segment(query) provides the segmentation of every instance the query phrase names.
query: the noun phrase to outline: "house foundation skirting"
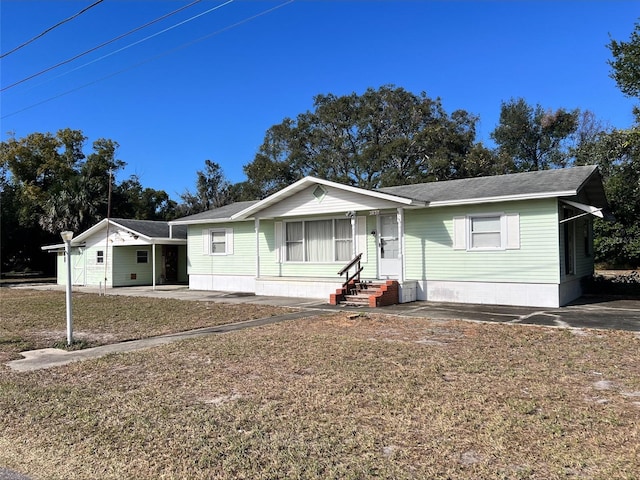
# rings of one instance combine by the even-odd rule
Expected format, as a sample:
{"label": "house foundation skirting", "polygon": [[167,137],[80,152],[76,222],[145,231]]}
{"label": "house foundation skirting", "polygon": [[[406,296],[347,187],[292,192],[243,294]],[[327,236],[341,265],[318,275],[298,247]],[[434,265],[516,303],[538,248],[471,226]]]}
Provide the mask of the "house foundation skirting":
{"label": "house foundation skirting", "polygon": [[330,294],[336,292],[334,291],[342,285],[341,279],[275,277],[260,277],[255,280],[255,295],[274,296],[326,299],[328,301]]}
{"label": "house foundation skirting", "polygon": [[561,286],[556,284],[512,283],[484,282],[464,282],[428,280],[426,281],[418,281],[418,291],[417,296],[418,300],[423,300],[439,302],[445,302],[487,304],[554,308],[567,303],[581,295],[575,291],[570,294],[560,295]]}
{"label": "house foundation skirting", "polygon": [[227,276],[221,275],[189,274],[189,289],[198,290],[223,291],[234,292],[254,293],[256,281],[254,276],[245,276],[233,275]]}

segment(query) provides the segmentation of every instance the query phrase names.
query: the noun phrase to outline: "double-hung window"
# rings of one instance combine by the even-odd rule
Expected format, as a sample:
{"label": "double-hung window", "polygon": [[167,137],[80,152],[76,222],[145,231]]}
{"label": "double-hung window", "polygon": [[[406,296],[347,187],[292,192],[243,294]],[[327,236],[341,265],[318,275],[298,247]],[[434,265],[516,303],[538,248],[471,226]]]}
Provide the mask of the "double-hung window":
{"label": "double-hung window", "polygon": [[210,233],[210,243],[211,241],[210,250],[211,254],[226,254],[226,232],[223,230],[212,230]]}
{"label": "double-hung window", "polygon": [[501,216],[493,216],[469,217],[470,237],[470,249],[498,249],[503,248],[502,235],[502,227]]}
{"label": "double-hung window", "polygon": [[326,263],[348,261],[353,255],[353,239],[351,223],[351,219],[328,219],[322,220],[285,222],[285,261],[298,262]]}
{"label": "double-hung window", "polygon": [[453,248],[457,250],[478,251],[503,250],[520,249],[520,216],[516,213],[490,213],[478,215],[470,215],[462,217],[453,217]]}
{"label": "double-hung window", "polygon": [[96,263],[99,264],[103,264],[104,262],[104,251],[102,250],[98,250],[96,253]]}
{"label": "double-hung window", "polygon": [[214,228],[212,229],[207,229],[203,231],[203,240],[204,254],[211,255],[233,255],[233,229],[229,228]]}

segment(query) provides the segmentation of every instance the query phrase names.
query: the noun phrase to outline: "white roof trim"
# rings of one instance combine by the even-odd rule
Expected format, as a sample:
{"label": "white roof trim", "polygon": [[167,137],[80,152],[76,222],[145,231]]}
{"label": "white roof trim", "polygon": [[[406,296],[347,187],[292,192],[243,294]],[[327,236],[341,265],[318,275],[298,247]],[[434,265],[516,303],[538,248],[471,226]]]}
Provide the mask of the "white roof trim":
{"label": "white roof trim", "polygon": [[404,205],[426,205],[426,202],[418,201],[405,197],[379,192],[364,189],[346,185],[314,177],[308,176],[275,193],[253,205],[231,216],[229,220],[242,220],[246,219],[255,213],[284,199],[306,188],[311,185],[318,184],[346,191],[393,202]]}
{"label": "white roof trim", "polygon": [[562,199],[562,202],[588,213],[603,219],[604,215],[601,208],[596,207],[568,200]]}
{"label": "white roof trim", "polygon": [[[205,219],[194,220],[172,221],[167,223],[173,225],[187,225],[206,224],[210,224],[229,223],[235,221],[230,217],[221,218]],[[246,218],[242,220],[250,220],[250,218]]]}
{"label": "white roof trim", "polygon": [[569,196],[573,196],[578,193],[574,190],[569,190],[571,191],[548,192],[529,194],[512,195],[478,198],[474,198],[459,200],[435,201],[429,203],[428,207],[452,206],[485,203],[494,203],[506,201],[511,201],[528,200],[549,198]]}

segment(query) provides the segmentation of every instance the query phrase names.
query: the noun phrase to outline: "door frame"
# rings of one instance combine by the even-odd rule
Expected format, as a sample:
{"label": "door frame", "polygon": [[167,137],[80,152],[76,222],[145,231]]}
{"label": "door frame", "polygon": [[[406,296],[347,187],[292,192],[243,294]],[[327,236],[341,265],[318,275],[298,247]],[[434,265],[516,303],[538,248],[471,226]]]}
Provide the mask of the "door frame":
{"label": "door frame", "polygon": [[[377,277],[380,279],[396,279],[400,281],[403,276],[403,230],[401,209],[398,209],[398,212],[381,212],[377,217],[376,253],[377,259]],[[394,259],[382,258],[382,243],[384,240],[382,233],[382,217],[391,217],[395,219],[396,225],[396,230],[398,246],[398,256]]]}

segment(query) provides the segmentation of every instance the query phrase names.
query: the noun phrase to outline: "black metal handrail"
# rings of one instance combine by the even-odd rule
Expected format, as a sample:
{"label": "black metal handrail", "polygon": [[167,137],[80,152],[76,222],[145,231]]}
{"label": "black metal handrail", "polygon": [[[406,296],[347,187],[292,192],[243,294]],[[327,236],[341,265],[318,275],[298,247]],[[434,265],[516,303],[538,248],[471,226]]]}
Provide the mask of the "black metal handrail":
{"label": "black metal handrail", "polygon": [[[358,283],[360,280],[360,273],[362,272],[363,268],[360,263],[361,261],[362,253],[360,253],[348,264],[339,271],[338,274],[340,276],[345,275],[346,281],[342,284],[343,288],[347,288],[348,285],[352,280],[357,279]],[[354,266],[356,267],[355,271],[353,275],[349,276],[349,270]]]}

